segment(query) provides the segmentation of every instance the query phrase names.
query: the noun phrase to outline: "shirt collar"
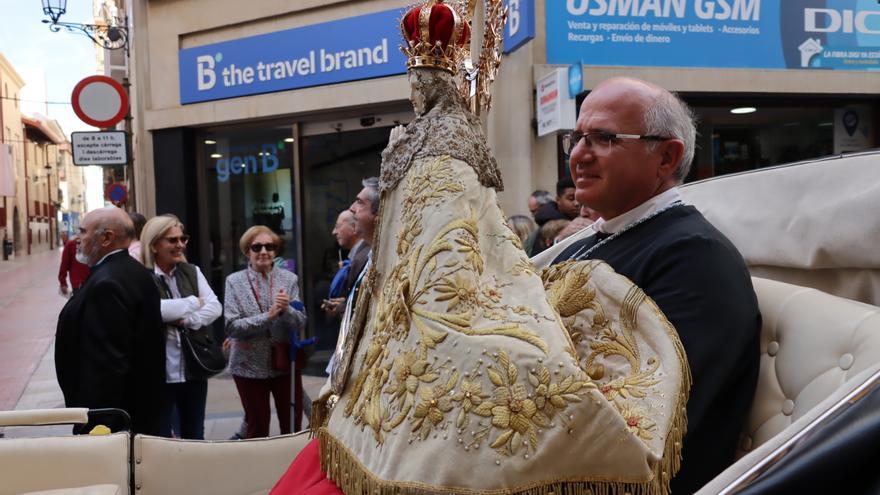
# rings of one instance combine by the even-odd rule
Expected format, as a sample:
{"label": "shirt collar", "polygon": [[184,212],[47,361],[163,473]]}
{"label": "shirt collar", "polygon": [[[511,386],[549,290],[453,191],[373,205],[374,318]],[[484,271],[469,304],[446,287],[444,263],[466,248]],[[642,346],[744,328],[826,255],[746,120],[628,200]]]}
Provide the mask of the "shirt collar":
{"label": "shirt collar", "polygon": [[174,278],[177,268],[178,268],[176,264],[175,265],[171,270],[170,272],[166,274],[157,264],[154,264],[154,273],[160,276],[164,276],[170,278]]}
{"label": "shirt collar", "polygon": [[615,233],[621,230],[627,226],[677,201],[681,201],[681,196],[677,186],[666,191],[651,198],[625,213],[609,220],[599,219],[591,225],[591,228],[598,232],[609,234]]}
{"label": "shirt collar", "polygon": [[93,268],[98,266],[102,263],[110,256],[119,252],[123,251],[127,251],[127,248],[121,248],[110,252],[103,256],[93,267]]}
{"label": "shirt collar", "polygon": [[364,247],[364,241],[363,239],[359,239],[354,246],[350,249],[349,253],[348,258],[353,260],[354,256],[358,253],[360,249]]}

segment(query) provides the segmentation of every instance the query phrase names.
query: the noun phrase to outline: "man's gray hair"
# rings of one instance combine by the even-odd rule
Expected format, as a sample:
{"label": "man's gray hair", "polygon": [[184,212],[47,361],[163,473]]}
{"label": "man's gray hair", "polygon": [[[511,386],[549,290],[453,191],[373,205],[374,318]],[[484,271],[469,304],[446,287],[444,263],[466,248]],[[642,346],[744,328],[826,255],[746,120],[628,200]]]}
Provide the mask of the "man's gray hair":
{"label": "man's gray hair", "polygon": [[[684,152],[676,170],[674,176],[678,183],[682,183],[689,173],[695,152],[696,131],[694,114],[690,107],[675,93],[658,87],[653,101],[646,111],[643,120],[643,134],[650,135],[679,138],[684,142]],[[647,142],[651,149],[656,149],[658,142]]]}
{"label": "man's gray hair", "polygon": [[550,202],[554,200],[549,191],[543,190],[536,190],[531,193],[531,197],[535,198],[537,205],[541,206]]}
{"label": "man's gray hair", "polygon": [[371,204],[371,211],[373,215],[377,215],[379,210],[379,203],[380,199],[379,188],[379,177],[370,177],[362,180],[362,186],[367,189],[367,197]]}

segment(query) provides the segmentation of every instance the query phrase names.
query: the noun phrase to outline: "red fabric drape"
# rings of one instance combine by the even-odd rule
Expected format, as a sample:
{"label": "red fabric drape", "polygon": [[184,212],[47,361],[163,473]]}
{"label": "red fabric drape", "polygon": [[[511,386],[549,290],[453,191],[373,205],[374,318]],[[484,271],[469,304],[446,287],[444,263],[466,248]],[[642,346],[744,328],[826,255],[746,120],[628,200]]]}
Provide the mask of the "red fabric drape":
{"label": "red fabric drape", "polygon": [[282,477],[270,491],[270,495],[343,495],[333,481],[329,480],[321,469],[320,460],[320,450],[319,443],[316,438],[310,442],[299,454]]}

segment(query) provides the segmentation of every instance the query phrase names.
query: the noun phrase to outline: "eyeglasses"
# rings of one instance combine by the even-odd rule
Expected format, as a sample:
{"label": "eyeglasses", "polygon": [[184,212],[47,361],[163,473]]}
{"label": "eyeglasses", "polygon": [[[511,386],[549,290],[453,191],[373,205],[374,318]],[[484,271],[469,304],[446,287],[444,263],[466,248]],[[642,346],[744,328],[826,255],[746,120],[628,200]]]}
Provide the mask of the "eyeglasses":
{"label": "eyeglasses", "polygon": [[265,249],[268,252],[276,252],[277,248],[276,244],[270,243],[265,244],[259,243],[255,243],[249,246],[252,253],[258,253]]}
{"label": "eyeglasses", "polygon": [[646,135],[619,133],[613,133],[605,131],[590,131],[586,132],[572,131],[562,135],[562,143],[563,151],[566,155],[570,155],[572,151],[583,138],[588,146],[595,151],[599,150],[604,151],[608,150],[612,144],[616,144],[619,140],[624,139],[656,141],[663,141],[672,139],[674,138],[652,135]]}
{"label": "eyeglasses", "polygon": [[184,235],[173,237],[165,237],[164,240],[171,244],[176,244],[180,243],[181,244],[186,245],[190,239],[190,235]]}

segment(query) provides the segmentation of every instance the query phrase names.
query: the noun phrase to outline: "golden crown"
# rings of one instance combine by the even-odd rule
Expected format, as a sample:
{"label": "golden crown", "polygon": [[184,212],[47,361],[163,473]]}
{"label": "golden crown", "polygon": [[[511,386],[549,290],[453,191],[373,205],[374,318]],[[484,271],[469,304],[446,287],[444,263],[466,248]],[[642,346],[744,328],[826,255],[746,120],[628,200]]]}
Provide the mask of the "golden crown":
{"label": "golden crown", "polygon": [[469,50],[470,34],[469,20],[459,6],[439,0],[428,0],[427,2],[417,5],[406,12],[401,21],[400,25],[405,45],[400,48],[407,57],[407,68],[426,67],[442,69],[454,74],[458,72],[459,66]]}

